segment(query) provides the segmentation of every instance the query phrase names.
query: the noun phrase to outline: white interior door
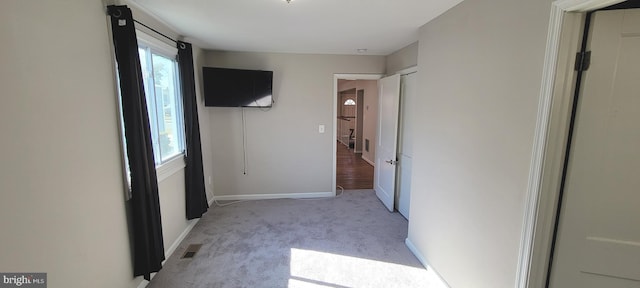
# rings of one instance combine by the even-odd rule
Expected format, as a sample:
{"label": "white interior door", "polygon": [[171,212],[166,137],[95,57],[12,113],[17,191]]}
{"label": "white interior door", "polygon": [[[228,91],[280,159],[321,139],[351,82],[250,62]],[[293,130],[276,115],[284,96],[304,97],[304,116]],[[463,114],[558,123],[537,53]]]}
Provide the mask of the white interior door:
{"label": "white interior door", "polygon": [[378,197],[390,211],[393,211],[395,194],[397,139],[400,86],[400,75],[393,75],[379,80],[379,92],[378,129],[378,133],[376,149],[376,156],[374,172],[374,189]]}
{"label": "white interior door", "polygon": [[398,170],[397,197],[396,201],[397,209],[405,218],[409,219],[412,166],[413,148],[413,124],[412,120],[414,113],[414,103],[417,92],[416,73],[401,76],[401,80],[400,117],[398,143],[398,157],[399,161],[397,164]]}
{"label": "white interior door", "polygon": [[575,287],[587,288],[596,287],[619,288],[640,287],[640,91],[640,19],[640,9],[629,10],[599,11],[593,15],[592,30],[590,38],[591,66],[585,73],[583,91],[580,96],[565,188],[550,283],[552,288]]}

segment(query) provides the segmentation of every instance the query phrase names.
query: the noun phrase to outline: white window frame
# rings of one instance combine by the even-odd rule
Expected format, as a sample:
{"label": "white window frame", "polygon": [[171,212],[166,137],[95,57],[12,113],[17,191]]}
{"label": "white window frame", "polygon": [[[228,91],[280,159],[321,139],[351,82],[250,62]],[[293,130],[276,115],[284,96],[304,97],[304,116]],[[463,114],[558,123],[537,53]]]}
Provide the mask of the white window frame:
{"label": "white window frame", "polygon": [[[182,130],[178,132],[181,134],[182,145],[183,151],[166,160],[156,159],[156,173],[158,182],[160,182],[183,169],[186,165],[184,160],[186,145],[184,120],[182,118],[180,122]],[[140,30],[136,29],[136,34],[138,42],[138,46],[146,46],[154,53],[172,59],[176,59],[178,53],[178,49]],[[180,111],[178,116],[183,117],[184,113],[180,86],[180,80],[179,78],[176,84],[178,88],[177,89],[180,94],[180,100],[175,103],[179,106],[176,110]],[[176,77],[179,77],[179,69],[176,69]],[[149,97],[149,94],[144,96]]]}

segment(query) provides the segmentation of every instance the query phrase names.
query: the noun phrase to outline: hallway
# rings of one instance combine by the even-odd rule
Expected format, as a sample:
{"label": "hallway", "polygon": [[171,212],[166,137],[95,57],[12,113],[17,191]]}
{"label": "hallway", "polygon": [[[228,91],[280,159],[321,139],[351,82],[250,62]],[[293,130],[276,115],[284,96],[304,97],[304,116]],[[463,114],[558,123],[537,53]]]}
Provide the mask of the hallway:
{"label": "hallway", "polygon": [[342,187],[346,190],[355,189],[373,189],[373,183],[374,167],[362,158],[360,153],[356,154],[341,143],[337,142],[337,170],[336,184]]}

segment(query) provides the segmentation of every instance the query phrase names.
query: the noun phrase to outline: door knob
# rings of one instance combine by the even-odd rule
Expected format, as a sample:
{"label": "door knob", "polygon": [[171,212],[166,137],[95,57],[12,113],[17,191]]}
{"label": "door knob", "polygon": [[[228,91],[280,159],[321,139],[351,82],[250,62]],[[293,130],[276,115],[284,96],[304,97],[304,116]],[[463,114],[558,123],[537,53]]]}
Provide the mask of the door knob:
{"label": "door knob", "polygon": [[394,165],[395,163],[395,161],[393,160],[386,160],[385,162],[389,164]]}

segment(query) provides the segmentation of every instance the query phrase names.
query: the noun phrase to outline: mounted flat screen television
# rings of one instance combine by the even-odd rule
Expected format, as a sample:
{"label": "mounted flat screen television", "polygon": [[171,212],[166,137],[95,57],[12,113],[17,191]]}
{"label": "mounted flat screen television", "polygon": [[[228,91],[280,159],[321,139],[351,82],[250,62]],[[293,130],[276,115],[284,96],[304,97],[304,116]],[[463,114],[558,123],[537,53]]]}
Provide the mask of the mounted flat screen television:
{"label": "mounted flat screen television", "polygon": [[272,107],[273,100],[272,91],[273,71],[249,70],[207,67],[203,67],[203,79],[205,106],[212,107],[254,107],[267,108]]}

